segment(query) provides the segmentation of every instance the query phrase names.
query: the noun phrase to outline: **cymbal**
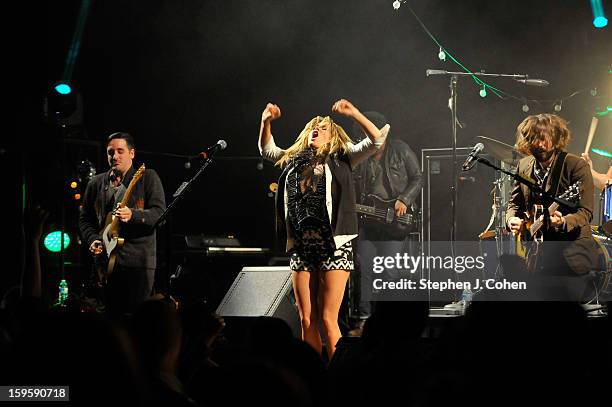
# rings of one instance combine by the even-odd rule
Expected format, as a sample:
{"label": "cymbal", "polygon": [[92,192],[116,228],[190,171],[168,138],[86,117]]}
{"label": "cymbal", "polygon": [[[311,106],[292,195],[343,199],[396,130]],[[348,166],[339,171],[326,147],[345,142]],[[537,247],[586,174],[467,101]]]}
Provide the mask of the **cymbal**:
{"label": "cymbal", "polygon": [[521,158],[525,157],[525,155],[519,152],[512,146],[497,140],[490,138],[482,136],[476,136],[477,139],[484,144],[485,148],[485,152],[491,155],[499,160],[504,162],[512,166],[516,166]]}

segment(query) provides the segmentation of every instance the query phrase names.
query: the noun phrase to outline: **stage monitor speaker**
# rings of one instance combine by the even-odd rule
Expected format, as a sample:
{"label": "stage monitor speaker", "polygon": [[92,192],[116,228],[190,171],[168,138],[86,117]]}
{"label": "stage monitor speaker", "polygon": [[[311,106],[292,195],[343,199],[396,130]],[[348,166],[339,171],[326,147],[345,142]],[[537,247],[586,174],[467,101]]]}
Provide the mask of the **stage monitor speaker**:
{"label": "stage monitor speaker", "polygon": [[300,336],[301,328],[299,317],[292,290],[291,271],[287,266],[258,266],[256,267],[243,267],[224,297],[217,309],[217,314],[224,317],[254,317],[267,316],[280,318],[287,322],[296,338]]}

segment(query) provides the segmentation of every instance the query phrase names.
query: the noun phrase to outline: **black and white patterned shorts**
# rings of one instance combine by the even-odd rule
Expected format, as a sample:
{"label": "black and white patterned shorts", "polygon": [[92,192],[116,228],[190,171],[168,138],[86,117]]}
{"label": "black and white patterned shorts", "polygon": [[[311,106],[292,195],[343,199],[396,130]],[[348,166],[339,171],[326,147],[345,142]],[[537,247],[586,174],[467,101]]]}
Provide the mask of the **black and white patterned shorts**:
{"label": "black and white patterned shorts", "polygon": [[332,238],[323,238],[320,230],[307,230],[302,233],[300,238],[296,238],[294,250],[290,258],[290,269],[296,271],[318,271],[341,270],[354,271],[353,252],[351,240],[344,244],[339,248],[336,249]]}

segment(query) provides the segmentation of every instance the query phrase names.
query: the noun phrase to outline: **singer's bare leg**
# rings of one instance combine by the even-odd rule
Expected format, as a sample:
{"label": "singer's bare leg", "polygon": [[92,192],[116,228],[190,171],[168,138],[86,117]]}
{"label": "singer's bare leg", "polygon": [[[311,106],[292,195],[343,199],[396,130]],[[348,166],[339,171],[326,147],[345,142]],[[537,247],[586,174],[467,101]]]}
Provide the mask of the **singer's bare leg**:
{"label": "singer's bare leg", "polygon": [[301,338],[315,349],[320,355],[322,351],[322,343],[319,331],[319,319],[318,294],[319,278],[317,272],[303,271],[292,271],[292,280],[294,292],[301,322]]}
{"label": "singer's bare leg", "polygon": [[336,347],[337,343],[341,337],[341,333],[338,322],[339,313],[349,275],[349,272],[345,270],[332,270],[320,272],[320,278],[319,287],[321,299],[322,317],[324,333],[326,341],[326,349],[330,362]]}

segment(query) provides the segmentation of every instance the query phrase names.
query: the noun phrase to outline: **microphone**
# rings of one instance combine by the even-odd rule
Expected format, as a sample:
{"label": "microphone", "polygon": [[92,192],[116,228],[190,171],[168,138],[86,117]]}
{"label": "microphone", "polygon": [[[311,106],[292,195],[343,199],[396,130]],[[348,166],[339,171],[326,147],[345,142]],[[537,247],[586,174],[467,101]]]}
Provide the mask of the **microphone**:
{"label": "microphone", "polygon": [[484,145],[481,143],[477,143],[465,161],[462,166],[463,171],[464,171],[468,170],[470,165],[477,157],[482,151],[484,149]]}
{"label": "microphone", "polygon": [[549,84],[549,82],[545,80],[541,79],[515,79],[515,81],[528,85],[541,87],[550,85]]}
{"label": "microphone", "polygon": [[449,72],[445,70],[443,70],[427,69],[426,72],[426,76],[435,75],[446,74]]}
{"label": "microphone", "polygon": [[109,178],[111,182],[115,182],[117,179],[121,177],[121,172],[115,168],[114,168],[110,170]]}
{"label": "microphone", "polygon": [[226,141],[221,139],[217,141],[217,143],[213,145],[208,147],[198,155],[200,159],[206,159],[213,156],[216,152],[218,150],[224,150],[227,146],[227,145]]}

